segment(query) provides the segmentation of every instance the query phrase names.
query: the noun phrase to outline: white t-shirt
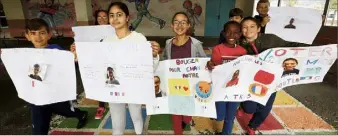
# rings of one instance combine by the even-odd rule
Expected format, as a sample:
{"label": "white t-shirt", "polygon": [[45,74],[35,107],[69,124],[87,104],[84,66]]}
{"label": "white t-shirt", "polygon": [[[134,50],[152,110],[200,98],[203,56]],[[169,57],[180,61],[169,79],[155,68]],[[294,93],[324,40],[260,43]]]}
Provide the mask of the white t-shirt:
{"label": "white t-shirt", "polygon": [[[125,37],[120,39],[115,35],[108,37],[104,39],[103,38],[103,42],[108,42],[125,41],[141,42],[145,42],[147,41],[146,37],[142,34],[135,31],[132,31],[129,35]],[[159,63],[159,55],[157,55],[157,56],[153,58],[153,63],[154,73]]]}

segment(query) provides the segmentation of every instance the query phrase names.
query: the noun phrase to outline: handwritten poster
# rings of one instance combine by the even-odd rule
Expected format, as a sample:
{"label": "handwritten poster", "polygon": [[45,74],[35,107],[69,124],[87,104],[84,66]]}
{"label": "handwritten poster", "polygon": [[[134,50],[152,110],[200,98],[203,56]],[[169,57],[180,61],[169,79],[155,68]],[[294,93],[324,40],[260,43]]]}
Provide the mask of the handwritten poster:
{"label": "handwritten poster", "polygon": [[299,42],[303,43],[312,44],[321,27],[322,21],[322,15],[321,11],[315,9],[295,7],[271,7],[269,11],[269,16],[271,17],[270,21],[266,26],[265,34],[266,33],[270,33],[275,34],[283,39],[288,41]]}
{"label": "handwritten poster", "polygon": [[18,93],[19,98],[23,99],[29,103],[36,105],[43,105],[70,100],[76,99],[76,78],[74,60],[74,56],[71,52],[53,49],[46,49],[24,48],[13,48],[11,49],[2,49],[2,60],[15,86]]}
{"label": "handwritten poster", "polygon": [[115,29],[110,25],[96,25],[94,26],[78,26],[72,27],[72,31],[74,32],[75,36],[74,35],[75,42],[101,42],[102,40],[103,39],[110,36],[115,35]]}
{"label": "handwritten poster", "polygon": [[169,60],[161,61],[154,76],[155,90],[152,95],[156,96],[156,102],[146,105],[148,115],[161,114],[170,114],[183,115],[194,116],[209,117],[216,118],[216,113],[215,104],[213,100],[214,94],[211,82],[210,72],[206,68],[206,63],[211,59],[207,58],[188,58],[184,59]]}
{"label": "handwritten poster", "polygon": [[277,65],[269,63],[259,60],[259,58],[253,56],[245,55],[238,58],[234,60],[229,62],[215,67],[212,72],[212,78],[214,94],[215,101],[228,101],[239,102],[251,100],[259,103],[265,105],[269,98],[272,93],[276,92],[275,88],[279,82],[280,78],[282,74],[282,68]]}
{"label": "handwritten poster", "polygon": [[267,62],[274,63],[283,69],[281,80],[282,79],[280,83],[278,84],[277,89],[281,89],[289,86],[301,84],[313,83],[322,82],[326,74],[332,65],[333,65],[337,58],[337,47],[336,43],[331,45],[320,46],[304,47],[282,48],[275,48],[269,49],[259,54],[260,59]]}
{"label": "handwritten poster", "polygon": [[154,90],[153,63],[151,44],[147,42],[142,43],[128,42],[76,42],[76,51],[77,49],[79,67],[87,99],[88,98],[105,102],[120,103],[126,103],[145,104],[153,102],[155,98],[153,94]]}

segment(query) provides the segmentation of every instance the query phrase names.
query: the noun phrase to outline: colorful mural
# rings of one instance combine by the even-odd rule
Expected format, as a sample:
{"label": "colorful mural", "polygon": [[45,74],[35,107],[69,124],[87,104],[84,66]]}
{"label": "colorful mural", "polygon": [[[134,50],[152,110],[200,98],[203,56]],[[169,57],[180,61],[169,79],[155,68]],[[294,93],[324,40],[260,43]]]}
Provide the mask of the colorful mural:
{"label": "colorful mural", "polygon": [[47,22],[52,28],[59,27],[70,27],[75,25],[76,23],[76,16],[75,11],[74,0],[22,0],[23,7],[26,19],[39,18],[41,18]]}
{"label": "colorful mural", "polygon": [[131,20],[130,23],[130,28],[137,31],[142,33],[147,36],[173,36],[174,34],[170,26],[173,15],[177,12],[182,11],[186,12],[189,16],[192,23],[192,28],[190,33],[197,36],[203,36],[204,34],[205,14],[206,0],[186,0],[182,1],[174,0],[92,0],[92,4],[93,14],[97,9],[102,9],[106,10],[111,2],[119,1],[124,2],[128,6],[130,13]]}

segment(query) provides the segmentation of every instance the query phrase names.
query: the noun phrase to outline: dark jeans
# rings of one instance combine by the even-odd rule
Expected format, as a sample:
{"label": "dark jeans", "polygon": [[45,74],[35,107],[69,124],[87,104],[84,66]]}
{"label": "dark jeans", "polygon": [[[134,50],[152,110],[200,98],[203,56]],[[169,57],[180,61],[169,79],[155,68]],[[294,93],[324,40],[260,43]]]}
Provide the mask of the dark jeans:
{"label": "dark jeans", "polygon": [[231,135],[233,127],[233,125],[236,113],[238,106],[239,103],[237,102],[216,102],[216,103],[217,121],[221,121],[225,120],[224,121],[222,132],[222,135]]}
{"label": "dark jeans", "polygon": [[249,127],[253,129],[257,129],[265,120],[269,114],[272,109],[273,104],[276,96],[276,92],[272,94],[271,95],[266,105],[264,106],[258,103],[252,101],[248,101],[241,103],[241,106],[244,111],[245,112],[249,114],[253,114],[253,116],[250,121],[248,125]]}
{"label": "dark jeans", "polygon": [[35,105],[31,105],[32,119],[32,123],[33,125],[32,130],[32,134],[35,135],[47,135],[49,130],[50,123],[52,115],[52,113],[60,115],[67,117],[74,117],[79,119],[83,117],[85,113],[85,112],[80,110],[76,108],[71,109],[71,103],[68,101],[64,102],[61,102],[47,105],[39,106]]}

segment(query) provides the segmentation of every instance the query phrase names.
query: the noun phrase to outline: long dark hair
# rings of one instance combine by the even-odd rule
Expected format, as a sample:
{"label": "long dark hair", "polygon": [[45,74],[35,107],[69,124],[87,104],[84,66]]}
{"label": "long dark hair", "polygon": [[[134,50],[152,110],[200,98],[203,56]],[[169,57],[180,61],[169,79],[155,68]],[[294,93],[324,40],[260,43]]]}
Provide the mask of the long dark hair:
{"label": "long dark hair", "polygon": [[94,15],[95,19],[94,18],[95,22],[95,25],[99,25],[98,22],[97,17],[98,19],[98,14],[101,12],[107,13],[106,14],[108,18],[108,12],[104,10],[96,10]]}

